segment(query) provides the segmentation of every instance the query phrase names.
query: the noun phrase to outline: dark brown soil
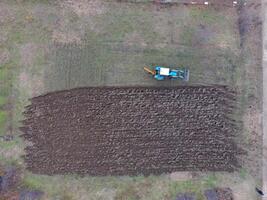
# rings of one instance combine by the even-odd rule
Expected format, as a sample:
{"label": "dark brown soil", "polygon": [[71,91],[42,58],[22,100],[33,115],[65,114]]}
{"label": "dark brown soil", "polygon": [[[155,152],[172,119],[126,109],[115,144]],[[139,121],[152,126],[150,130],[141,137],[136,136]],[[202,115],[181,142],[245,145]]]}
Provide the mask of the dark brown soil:
{"label": "dark brown soil", "polygon": [[151,88],[83,88],[51,93],[31,99],[31,105],[26,107],[24,125],[21,129],[24,133],[23,137],[34,144],[26,148],[26,154],[25,158],[28,169],[35,173],[46,174],[59,174],[72,173],[96,175],[115,175],[158,174],[176,171],[192,171],[196,170],[213,171],[233,171],[238,167],[237,156],[238,151],[233,139],[237,130],[229,116],[234,108],[234,93],[225,87],[221,86],[208,87],[200,86],[198,87]]}

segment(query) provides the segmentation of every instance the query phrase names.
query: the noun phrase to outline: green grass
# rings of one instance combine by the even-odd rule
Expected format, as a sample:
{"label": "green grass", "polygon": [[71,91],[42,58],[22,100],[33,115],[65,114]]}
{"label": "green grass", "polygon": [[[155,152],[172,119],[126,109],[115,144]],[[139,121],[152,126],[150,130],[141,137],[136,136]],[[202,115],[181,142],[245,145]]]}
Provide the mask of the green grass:
{"label": "green grass", "polygon": [[11,75],[12,75],[10,67],[10,63],[12,62],[9,62],[4,65],[0,66],[0,135],[6,134],[5,133],[6,124],[8,121],[8,112],[9,112],[5,107],[5,105],[8,101],[9,95],[11,95],[11,87],[13,80]]}
{"label": "green grass", "polygon": [[[185,67],[191,70],[190,84],[235,84],[235,80],[236,72],[233,68],[240,69],[239,55],[231,51],[236,51],[236,48],[235,37],[231,37],[231,42],[235,41],[228,49],[222,49],[216,45],[224,39],[219,36],[224,34],[225,31],[217,28],[222,25],[232,29],[235,14],[227,20],[221,20],[224,13],[213,10],[193,8],[192,9],[177,7],[178,11],[170,13],[163,9],[153,13],[147,5],[141,9],[136,5],[127,6],[127,4],[118,4],[109,3],[109,8],[103,15],[91,17],[95,24],[93,29],[87,28],[84,40],[84,46],[80,47],[72,44],[68,45],[57,46],[49,57],[52,64],[46,71],[46,91],[67,89],[75,87],[88,86],[119,85],[123,86],[130,85],[160,85],[155,81],[143,72],[143,66],[146,65],[156,64],[174,67]],[[211,29],[217,30],[209,48],[191,46],[196,35],[197,28],[202,22]],[[179,33],[179,44],[173,44],[170,40],[173,31],[175,34],[177,30]],[[138,35],[136,41],[133,45],[128,45],[127,41],[133,32]],[[180,81],[172,82],[160,82],[161,85],[167,86],[184,84]],[[164,46],[155,48],[159,43]],[[139,42],[143,42],[147,46],[142,46]],[[232,35],[230,34],[235,31],[229,31],[228,35]],[[167,20],[172,17],[171,23]],[[79,20],[75,19],[76,23],[79,24]],[[180,11],[184,15],[179,15]]]}
{"label": "green grass", "polygon": [[10,149],[19,144],[18,143],[17,141],[12,141],[6,142],[4,141],[0,141],[0,148],[3,149]]}
{"label": "green grass", "polygon": [[8,99],[4,96],[0,96],[0,107],[6,104],[7,100]]}
{"label": "green grass", "polygon": [[188,45],[192,45],[194,39],[196,35],[195,36],[195,31],[196,31],[195,27],[187,26],[186,26],[183,31],[181,35],[181,40],[182,40],[184,44]]}
{"label": "green grass", "polygon": [[183,181],[171,182],[170,184],[170,188],[168,194],[170,194],[172,199],[174,199],[177,194],[186,192],[189,193],[194,193],[196,196],[198,200],[204,200],[204,198],[203,194],[206,189],[213,188],[218,184],[218,180],[215,175],[206,175],[201,179],[195,180]]}
{"label": "green grass", "polygon": [[[102,197],[95,195],[104,189],[112,190],[116,191],[115,198],[117,200],[125,199],[130,200],[135,200],[139,199],[150,200],[150,199],[157,200],[167,199],[171,200],[175,198],[177,194],[186,192],[195,194],[199,200],[203,200],[203,193],[205,189],[215,187],[218,181],[214,175],[208,175],[201,179],[185,181],[173,181],[167,178],[167,176],[152,176],[146,177],[142,176],[132,177],[86,177],[82,178],[78,176],[69,175],[63,176],[53,176],[35,175],[30,173],[26,173],[21,184],[25,187],[32,189],[45,190],[50,198],[57,195],[62,196],[66,195],[76,199],[77,197],[69,187],[74,184],[81,189],[86,190],[94,200]],[[56,183],[62,183],[60,185]]]}
{"label": "green grass", "polygon": [[125,197],[127,197],[127,199],[131,200],[135,200],[140,199],[140,196],[138,195],[138,191],[132,186],[131,185],[127,185],[126,188],[122,189],[119,193],[116,194],[116,198],[114,199],[118,200],[122,200],[126,198]]}
{"label": "green grass", "polygon": [[248,173],[246,169],[242,168],[239,170],[239,172],[240,178],[245,179],[246,178]]}
{"label": "green grass", "polygon": [[23,43],[25,35],[22,35],[24,34],[20,31],[15,31],[17,32],[13,32],[13,33],[9,35],[9,40],[10,40],[16,43]]}
{"label": "green grass", "polygon": [[27,188],[35,190],[43,189],[42,188],[44,184],[44,177],[41,176],[27,175],[23,180],[22,184]]}
{"label": "green grass", "polygon": [[157,39],[157,33],[154,31],[153,24],[154,21],[152,13],[148,12],[145,12],[135,5],[130,6],[132,7],[123,6],[123,9],[118,8],[116,4],[109,4],[110,8],[104,15],[98,16],[95,20],[98,26],[101,26],[101,32],[97,34],[99,34],[101,40],[108,41],[124,41],[124,37],[128,34],[135,32],[150,43]]}
{"label": "green grass", "polygon": [[78,192],[72,191],[64,190],[64,187],[66,183],[66,181],[64,178],[64,176],[55,176],[35,175],[31,173],[25,171],[23,180],[21,182],[21,186],[32,190],[38,190],[45,191],[48,196],[52,199],[64,199],[64,197],[69,196],[72,192],[74,193]]}
{"label": "green grass", "polygon": [[204,178],[201,183],[205,188],[211,188],[216,186],[218,182],[218,178],[214,175],[209,175],[205,177]]}
{"label": "green grass", "polygon": [[7,149],[5,150],[11,149],[17,146],[21,146],[19,145],[23,144],[22,138],[18,137],[16,137],[12,140],[7,142],[3,141],[0,140],[0,148],[3,149]]}
{"label": "green grass", "polygon": [[[22,161],[18,159],[13,157],[7,157],[2,155],[2,152],[0,155],[0,162],[1,166],[20,166],[20,167],[22,166],[21,162]],[[1,149],[1,145],[0,147]]]}
{"label": "green grass", "polygon": [[5,111],[1,111],[0,109],[0,127],[2,127],[5,123],[7,119],[7,113]]}
{"label": "green grass", "polygon": [[[7,77],[9,72],[7,68],[3,66],[1,66],[0,71],[0,78],[1,82],[6,80],[6,76]],[[4,82],[3,83],[4,85]]]}
{"label": "green grass", "polygon": [[214,9],[199,9],[198,7],[194,7],[189,11],[191,11],[191,15],[193,19],[203,23],[206,24],[214,24],[218,23],[219,24],[223,24],[225,19],[225,16],[224,16]]}
{"label": "green grass", "polygon": [[[186,47],[180,49],[176,49],[172,47],[161,49],[129,47],[125,52],[122,44],[105,44],[97,40],[81,48],[74,45],[70,45],[58,46],[50,57],[54,64],[46,69],[48,79],[45,85],[48,86],[47,90],[61,90],[75,87],[88,86],[119,85],[155,85],[160,83],[155,81],[149,76],[143,72],[143,65],[159,64],[164,66],[177,67],[177,66],[190,68],[191,74],[190,83],[195,84],[201,83],[212,84],[235,84],[232,74],[235,73],[234,67],[239,67],[238,56],[231,54],[227,51],[213,49],[213,52],[205,57],[206,50],[197,49]],[[179,81],[173,82],[166,81],[159,84],[164,85],[178,85],[183,84]],[[115,47],[117,50],[113,51]]]}

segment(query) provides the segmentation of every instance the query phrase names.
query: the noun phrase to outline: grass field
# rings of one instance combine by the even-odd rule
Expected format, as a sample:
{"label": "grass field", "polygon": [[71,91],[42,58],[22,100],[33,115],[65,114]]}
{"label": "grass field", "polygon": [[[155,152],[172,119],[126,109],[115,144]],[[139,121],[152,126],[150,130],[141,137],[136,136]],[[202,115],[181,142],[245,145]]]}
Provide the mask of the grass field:
{"label": "grass field", "polygon": [[[167,82],[161,83],[151,80],[151,77],[143,72],[143,66],[157,64],[165,66],[180,67],[187,67],[192,71],[190,83],[195,84],[236,84],[236,79],[233,77],[239,76],[239,69],[240,62],[238,45],[239,39],[238,35],[234,30],[234,26],[237,16],[233,14],[224,19],[226,12],[217,12],[214,10],[209,10],[197,8],[189,8],[184,6],[167,8],[156,11],[156,7],[149,5],[121,4],[113,3],[107,3],[103,7],[99,15],[88,17],[88,20],[93,21],[93,26],[89,26],[82,39],[68,44],[53,44],[53,51],[50,66],[47,73],[50,78],[48,80],[48,90],[56,90],[89,85],[95,86],[104,85],[164,85],[184,84],[180,82]],[[75,25],[82,23],[80,18],[75,18]]]}
{"label": "grass field", "polygon": [[[16,138],[11,142],[0,141],[0,164],[5,165],[9,164],[16,165],[23,169],[23,177],[21,185],[29,188],[40,189],[46,192],[44,199],[169,199],[173,199],[177,193],[187,191],[195,192],[200,200],[204,198],[201,194],[204,189],[216,186],[224,186],[233,188],[236,199],[256,199],[254,193],[254,185],[260,183],[260,177],[251,172],[254,166],[244,164],[244,169],[232,174],[224,173],[200,173],[192,178],[179,178],[174,179],[169,175],[142,177],[79,177],[74,175],[56,176],[41,176],[32,174],[25,169],[22,157],[25,144],[18,136],[20,133],[18,129],[24,108],[28,103],[29,98],[46,92],[84,86],[124,86],[135,85],[158,86],[162,85],[169,86],[186,84],[181,82],[158,82],[143,71],[143,66],[156,64],[174,67],[187,67],[191,70],[189,84],[226,84],[235,87],[240,95],[240,110],[237,114],[237,120],[245,119],[250,122],[244,128],[238,140],[252,147],[257,146],[258,137],[253,139],[251,135],[251,129],[261,132],[258,123],[259,106],[249,108],[253,99],[258,98],[257,105],[261,102],[258,91],[260,87],[259,81],[260,67],[255,70],[251,68],[258,64],[256,52],[253,48],[253,34],[248,35],[247,50],[240,49],[240,39],[237,22],[238,16],[235,8],[227,8],[216,10],[212,8],[178,6],[159,8],[152,4],[132,4],[109,1],[92,1],[88,4],[83,1],[61,1],[57,3],[48,0],[44,1],[15,1],[2,0],[0,6],[0,136],[12,133]],[[259,157],[253,155],[251,164]],[[251,143],[252,138],[257,144]]]}

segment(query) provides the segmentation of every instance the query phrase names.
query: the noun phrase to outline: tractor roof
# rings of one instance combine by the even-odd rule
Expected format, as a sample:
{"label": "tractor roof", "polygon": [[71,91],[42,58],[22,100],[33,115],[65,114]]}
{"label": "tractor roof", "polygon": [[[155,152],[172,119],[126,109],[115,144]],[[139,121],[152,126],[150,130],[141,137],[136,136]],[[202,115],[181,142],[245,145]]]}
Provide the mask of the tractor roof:
{"label": "tractor roof", "polygon": [[159,74],[162,75],[168,76],[170,71],[170,69],[169,68],[165,68],[161,67],[160,70]]}

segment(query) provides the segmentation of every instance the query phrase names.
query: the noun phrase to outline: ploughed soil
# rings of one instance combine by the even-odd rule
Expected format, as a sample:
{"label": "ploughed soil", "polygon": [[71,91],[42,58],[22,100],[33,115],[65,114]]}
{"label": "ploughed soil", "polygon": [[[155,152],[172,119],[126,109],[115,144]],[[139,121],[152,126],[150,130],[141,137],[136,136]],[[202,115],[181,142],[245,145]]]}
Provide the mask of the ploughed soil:
{"label": "ploughed soil", "polygon": [[35,173],[46,174],[63,174],[68,173],[87,174],[100,176],[105,175],[117,175],[158,174],[177,171],[192,171],[196,170],[211,171],[233,171],[239,166],[237,159],[238,149],[234,143],[234,139],[237,128],[230,116],[234,109],[235,101],[235,93],[226,87],[222,86],[194,86],[184,87],[161,88],[147,87],[115,87],[81,88],[51,93],[31,99],[31,105],[27,106],[24,113],[25,117],[21,129],[24,133],[23,137],[33,144],[26,148],[25,160],[28,169]]}

